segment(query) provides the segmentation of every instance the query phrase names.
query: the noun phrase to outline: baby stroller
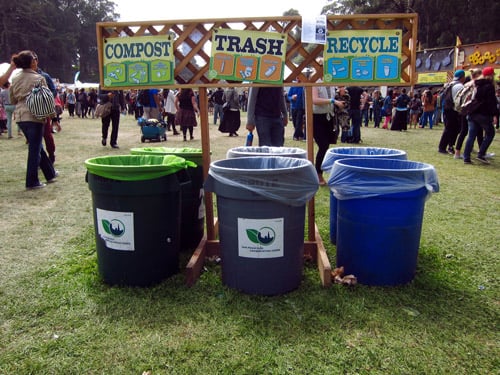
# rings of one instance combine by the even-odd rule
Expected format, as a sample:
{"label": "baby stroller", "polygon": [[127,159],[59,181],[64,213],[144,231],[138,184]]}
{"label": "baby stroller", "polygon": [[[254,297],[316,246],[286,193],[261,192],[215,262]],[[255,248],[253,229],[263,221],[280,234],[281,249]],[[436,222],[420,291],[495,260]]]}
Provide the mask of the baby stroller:
{"label": "baby stroller", "polygon": [[167,140],[166,131],[166,124],[163,120],[151,119],[145,119],[141,117],[138,120],[138,124],[141,128],[141,141],[143,144],[146,140],[153,141],[157,141],[159,142]]}

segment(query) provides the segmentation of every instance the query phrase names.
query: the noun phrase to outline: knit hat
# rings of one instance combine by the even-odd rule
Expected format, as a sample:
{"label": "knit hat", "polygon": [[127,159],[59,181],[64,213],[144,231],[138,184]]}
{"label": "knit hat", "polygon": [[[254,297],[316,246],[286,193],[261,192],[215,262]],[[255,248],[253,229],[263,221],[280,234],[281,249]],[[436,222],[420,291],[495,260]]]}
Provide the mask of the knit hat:
{"label": "knit hat", "polygon": [[485,76],[494,76],[494,69],[491,67],[485,67],[482,71],[482,75]]}
{"label": "knit hat", "polygon": [[456,70],[454,74],[454,77],[458,79],[465,77],[465,73],[464,70]]}

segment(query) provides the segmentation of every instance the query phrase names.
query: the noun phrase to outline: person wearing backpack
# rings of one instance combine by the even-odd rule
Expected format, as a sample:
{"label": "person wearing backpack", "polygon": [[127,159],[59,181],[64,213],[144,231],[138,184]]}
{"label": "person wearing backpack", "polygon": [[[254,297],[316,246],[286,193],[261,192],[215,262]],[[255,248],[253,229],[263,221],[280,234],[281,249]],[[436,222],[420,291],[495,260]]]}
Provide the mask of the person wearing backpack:
{"label": "person wearing backpack", "polygon": [[465,80],[465,72],[462,70],[455,71],[453,81],[444,87],[442,98],[442,100],[444,111],[444,128],[438,147],[438,153],[455,155],[454,146],[455,142],[460,130],[460,120],[458,112],[455,111],[454,106],[454,98],[463,87],[463,84]]}
{"label": "person wearing backpack", "polygon": [[464,164],[472,164],[471,159],[471,154],[475,138],[480,131],[484,130],[485,136],[477,155],[476,159],[484,164],[491,164],[486,158],[487,151],[495,136],[495,129],[493,123],[493,119],[497,112],[497,103],[494,84],[494,69],[491,67],[487,67],[482,70],[482,74],[478,79],[474,81],[476,88],[475,100],[479,103],[478,107],[471,112],[467,117],[469,128],[469,134],[466,143],[464,153]]}
{"label": "person wearing backpack", "polygon": [[[465,78],[463,89],[458,92],[455,101],[455,111],[460,112],[460,107],[463,102],[468,95],[467,93],[472,91],[475,87],[474,82],[482,73],[482,70],[480,68],[470,69],[471,77]],[[464,157],[461,154],[463,143],[468,133],[468,124],[466,116],[460,114],[460,123],[461,129],[456,141],[455,146],[455,152],[454,159],[460,159]],[[480,146],[483,140],[483,133],[481,130],[477,135],[478,145]]]}
{"label": "person wearing backpack", "polygon": [[27,168],[25,184],[27,190],[31,190],[43,188],[47,185],[40,182],[38,174],[39,169],[41,170],[48,183],[55,182],[58,174],[43,147],[43,142],[44,126],[46,119],[41,119],[34,116],[30,111],[26,103],[26,99],[36,83],[40,83],[43,86],[48,87],[44,77],[36,71],[37,67],[36,54],[32,51],[26,50],[20,52],[13,57],[13,61],[17,67],[23,70],[13,78],[9,94],[10,103],[16,106],[14,114],[17,123],[23,132],[28,142],[28,149]]}

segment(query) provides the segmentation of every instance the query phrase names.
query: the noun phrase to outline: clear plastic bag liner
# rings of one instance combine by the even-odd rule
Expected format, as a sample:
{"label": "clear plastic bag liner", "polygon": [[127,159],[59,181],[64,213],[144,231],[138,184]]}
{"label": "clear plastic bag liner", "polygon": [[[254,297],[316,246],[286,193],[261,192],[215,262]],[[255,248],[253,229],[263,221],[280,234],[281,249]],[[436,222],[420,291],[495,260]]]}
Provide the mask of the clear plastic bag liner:
{"label": "clear plastic bag liner", "polygon": [[314,196],[319,187],[319,180],[313,164],[309,160],[296,158],[273,156],[275,157],[246,157],[220,160],[211,163],[209,170],[209,175],[204,187],[206,191],[218,193],[217,184],[213,184],[210,180],[212,178],[224,185],[252,192],[271,200],[293,206],[299,206],[303,205]]}
{"label": "clear plastic bag liner", "polygon": [[239,147],[233,148],[227,151],[226,157],[229,158],[243,157],[258,156],[264,157],[265,156],[272,156],[293,157],[307,159],[307,154],[306,150],[298,148],[288,147],[284,147],[262,146],[256,147],[246,146],[244,147]]}
{"label": "clear plastic bag liner", "polygon": [[439,191],[439,184],[437,174],[434,167],[428,164],[412,161],[393,159],[357,158],[355,159],[343,159],[335,161],[330,174],[328,185],[336,198],[339,200],[360,199],[396,193],[400,193],[414,191],[424,187],[428,190],[427,200],[431,194]]}
{"label": "clear plastic bag liner", "polygon": [[386,158],[403,160],[407,160],[407,153],[402,150],[386,148],[368,147],[338,147],[329,149],[325,155],[321,168],[325,172],[329,173],[335,161],[340,159],[361,158]]}
{"label": "clear plastic bag liner", "polygon": [[117,155],[115,156],[105,156],[92,158],[85,161],[85,165],[88,171],[93,174],[99,176],[114,180],[125,181],[137,181],[154,179],[173,174],[183,169],[190,167],[196,167],[196,164],[181,157],[174,155]]}

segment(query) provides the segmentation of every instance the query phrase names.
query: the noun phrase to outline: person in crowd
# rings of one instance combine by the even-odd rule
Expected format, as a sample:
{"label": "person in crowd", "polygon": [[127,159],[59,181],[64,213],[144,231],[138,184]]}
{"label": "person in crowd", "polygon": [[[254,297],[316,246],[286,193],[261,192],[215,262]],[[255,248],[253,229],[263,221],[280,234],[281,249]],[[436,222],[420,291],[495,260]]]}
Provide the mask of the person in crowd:
{"label": "person in crowd", "polygon": [[450,99],[451,103],[443,103],[444,113],[444,128],[438,147],[438,152],[446,154],[447,153],[453,155],[455,154],[454,147],[456,139],[460,131],[460,120],[458,112],[454,108],[453,103],[455,98],[459,91],[463,88],[463,84],[465,80],[465,72],[462,70],[457,70],[454,74],[454,80],[450,83],[451,87],[451,95]]}
{"label": "person in crowd", "polygon": [[380,128],[380,124],[382,117],[381,112],[382,106],[383,108],[384,99],[381,94],[380,90],[375,90],[373,93],[373,98],[372,102],[373,114],[374,128]]}
{"label": "person in crowd", "polygon": [[[11,83],[7,80],[4,84],[1,93],[3,105],[5,109],[6,117],[7,134],[9,139],[13,138],[12,133],[12,125],[13,113],[15,109],[15,105],[11,104],[10,99],[10,95],[9,95]],[[18,134],[20,130],[21,129],[18,129]]]}
{"label": "person in crowd", "polygon": [[433,120],[435,108],[435,102],[434,97],[430,88],[425,90],[424,91],[421,99],[423,107],[423,113],[420,128],[425,128],[428,122],[429,124],[429,128],[433,130]]}
{"label": "person in crowd", "polygon": [[221,122],[223,117],[223,116],[224,92],[222,88],[218,87],[212,95],[211,97],[213,104],[214,112],[213,110],[214,116],[214,125],[217,125],[217,121],[219,118]]}
{"label": "person in crowd", "polygon": [[396,99],[395,105],[396,111],[391,127],[390,131],[407,131],[408,110],[408,106],[410,102],[410,98],[406,92],[406,88],[402,88],[401,93]]}
{"label": "person in crowd", "polygon": [[7,132],[7,117],[5,108],[2,94],[5,90],[0,89],[0,135],[6,132]]}
{"label": "person in crowd", "polygon": [[175,116],[176,112],[175,99],[174,91],[169,89],[164,89],[162,94],[163,98],[163,112],[167,119],[166,123],[167,123],[167,131],[173,130],[173,135],[179,135],[180,133],[176,130],[175,123]]}
{"label": "person in crowd", "polygon": [[372,102],[372,98],[370,95],[367,90],[364,90],[361,97],[361,111],[362,125],[363,123],[365,127],[368,127],[369,119],[369,110],[371,106]]}
{"label": "person in crowd", "polygon": [[350,97],[350,114],[352,135],[352,139],[351,143],[355,143],[356,144],[361,142],[361,120],[362,122],[361,114],[361,110],[362,106],[361,99],[363,93],[363,89],[357,86],[353,86],[348,88],[348,92]]}
{"label": "person in crowd", "polygon": [[[315,159],[315,168],[318,175],[320,185],[325,186],[326,182],[323,177],[323,173],[321,166],[330,143],[332,134],[336,130],[334,127],[334,105],[341,109],[344,109],[344,102],[335,99],[335,95],[332,96],[331,87],[321,86],[313,86],[312,91],[313,117],[313,137],[318,147]],[[337,133],[336,137],[338,137],[338,128]]]}
{"label": "person in crowd", "polygon": [[246,112],[247,110],[248,98],[248,94],[247,90],[244,90],[240,95],[240,107],[241,111]]}
{"label": "person in crowd", "polygon": [[224,96],[224,100],[227,106],[223,117],[220,122],[219,131],[225,133],[229,133],[230,137],[234,136],[238,136],[237,131],[239,130],[241,123],[240,110],[239,97],[238,93],[234,87],[230,87],[225,91]]}
{"label": "person in crowd", "polygon": [[351,141],[352,135],[350,129],[350,97],[347,91],[345,86],[339,86],[337,91],[335,95],[335,101],[343,103],[343,107],[335,106],[333,107],[335,116],[336,127],[341,134],[341,143],[347,143]]}
{"label": "person in crowd", "polygon": [[385,117],[384,125],[381,127],[384,129],[388,129],[388,127],[392,120],[393,97],[393,93],[394,93],[392,89],[389,89],[385,98],[384,99],[384,103],[382,109],[383,116]]}
{"label": "person in crowd", "polygon": [[[44,130],[44,134],[43,136],[48,156],[52,163],[55,163],[55,155],[56,147],[54,137],[53,138],[52,118],[47,118],[45,122]],[[55,99],[57,95],[57,90],[55,86],[54,82],[51,76],[46,72],[42,70],[39,66],[39,61],[38,57],[36,53],[32,52],[34,57],[34,61],[36,65],[36,71],[44,77],[47,86],[52,93]]]}
{"label": "person in crowd", "polygon": [[88,96],[84,88],[80,88],[77,98],[77,113],[83,120],[83,118],[87,118],[88,106]]}
{"label": "person in crowd", "polygon": [[23,132],[28,142],[28,152],[27,169],[25,185],[28,190],[43,188],[47,185],[39,181],[38,170],[41,170],[48,183],[55,182],[58,174],[43,147],[42,141],[43,137],[45,119],[39,119],[33,116],[26,105],[26,98],[35,84],[40,81],[43,86],[48,86],[44,77],[37,72],[38,67],[36,54],[28,50],[20,52],[12,58],[17,68],[22,69],[21,73],[13,78],[11,87],[9,91],[10,101],[16,107],[14,114],[17,123]]}
{"label": "person in crowd", "polygon": [[108,131],[111,123],[111,127],[110,146],[113,148],[118,149],[119,147],[117,143],[119,128],[120,114],[126,110],[126,106],[125,99],[123,91],[119,90],[115,90],[111,91],[101,91],[99,96],[101,105],[111,101],[111,110],[110,114],[101,118],[102,128],[102,135],[101,144],[105,147],[107,143]]}
{"label": "person in crowd", "polygon": [[422,109],[422,103],[420,98],[419,97],[418,93],[415,93],[410,101],[410,130],[412,127],[412,125],[415,130],[416,129],[419,121],[420,112]]}
{"label": "person in crowd", "polygon": [[75,113],[76,99],[76,97],[72,89],[68,89],[68,92],[66,96],[66,100],[65,103],[67,107],[69,116],[72,117],[74,117]]}
{"label": "person in crowd", "polygon": [[95,117],[95,111],[97,104],[97,92],[95,88],[91,88],[88,94],[88,112],[91,116],[93,120]]}
{"label": "person in crowd", "polygon": [[[294,128],[293,140],[300,141],[305,139],[303,128],[304,122],[305,109],[305,105],[304,88],[299,86],[291,86],[287,94],[290,104],[292,120]],[[298,77],[296,81],[300,83],[300,79]]]}
{"label": "person in crowd", "polygon": [[441,103],[440,93],[439,90],[436,90],[436,91],[433,96],[434,96],[435,110],[433,116],[433,123],[434,125],[438,125],[441,121],[442,108]]}
{"label": "person in crowd", "polygon": [[[460,159],[464,157],[461,154],[462,147],[468,132],[468,122],[466,116],[460,115],[459,113],[460,128],[460,132],[458,135],[455,145],[455,152],[454,159]],[[469,87],[474,85],[474,81],[481,76],[482,72],[481,68],[470,69],[471,76],[465,78],[464,83],[464,88]],[[477,133],[477,139],[479,148],[483,140],[483,132],[482,130]]]}
{"label": "person in crowd", "polygon": [[195,126],[197,126],[196,114],[199,116],[199,109],[196,97],[192,89],[190,88],[181,88],[180,92],[175,96],[175,108],[176,106],[175,124],[180,126],[183,134],[183,140],[186,141],[187,139],[187,133],[189,130],[190,137],[190,141],[194,139],[193,131]]}
{"label": "person in crowd", "polygon": [[497,102],[495,94],[494,79],[494,69],[491,67],[487,67],[482,70],[482,75],[474,81],[477,90],[475,97],[480,104],[467,118],[469,126],[469,134],[466,143],[464,153],[464,164],[471,164],[471,154],[474,141],[479,131],[484,131],[485,135],[478,152],[476,159],[485,165],[490,163],[486,157],[487,151],[495,136],[495,129],[493,123],[494,117],[497,113]]}
{"label": "person in crowd", "polygon": [[161,111],[161,104],[160,91],[157,89],[148,89],[148,100],[146,104],[143,104],[143,117],[146,119],[154,119],[159,120],[161,119],[160,115]]}
{"label": "person in crowd", "polygon": [[286,106],[285,98],[283,94],[283,87],[279,86],[277,87],[251,87],[249,91],[247,119],[246,129],[250,131],[257,130],[259,141],[259,146],[271,146],[282,147],[284,144],[284,128],[288,122],[288,116]]}

